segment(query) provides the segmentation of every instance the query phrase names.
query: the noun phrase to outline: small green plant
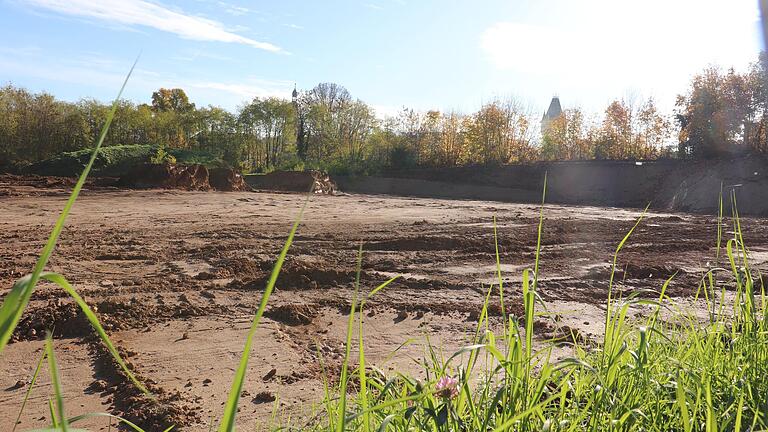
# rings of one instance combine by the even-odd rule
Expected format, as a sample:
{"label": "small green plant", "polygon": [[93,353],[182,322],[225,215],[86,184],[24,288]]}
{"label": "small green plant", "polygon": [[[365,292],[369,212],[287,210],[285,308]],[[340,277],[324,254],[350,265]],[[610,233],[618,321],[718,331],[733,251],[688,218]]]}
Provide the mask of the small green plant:
{"label": "small green plant", "polygon": [[166,151],[164,146],[160,144],[157,148],[154,154],[150,158],[150,163],[155,164],[176,164],[176,159],[173,155]]}

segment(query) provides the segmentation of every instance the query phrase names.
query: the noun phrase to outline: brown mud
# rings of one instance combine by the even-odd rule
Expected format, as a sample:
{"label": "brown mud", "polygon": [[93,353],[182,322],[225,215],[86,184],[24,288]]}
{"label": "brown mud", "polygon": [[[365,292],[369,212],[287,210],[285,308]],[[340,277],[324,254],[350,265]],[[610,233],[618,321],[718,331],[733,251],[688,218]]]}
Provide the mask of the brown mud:
{"label": "brown mud", "polygon": [[[251,320],[272,267],[305,195],[243,192],[221,193],[156,189],[133,191],[93,185],[82,192],[48,268],[65,275],[93,308],[135,372],[156,397],[153,401],[138,393],[108,357],[80,312],[59,288],[41,283],[9,346],[0,358],[0,430],[10,429],[40,351],[45,330],[53,329],[71,415],[108,410],[155,430],[174,423],[182,430],[204,431],[221,414]],[[312,196],[257,335],[240,406],[239,425],[249,430],[269,428],[273,410],[296,425],[305,423],[323,394],[323,373],[333,382],[343,361],[347,314],[353,294],[358,245],[364,245],[360,287],[367,292],[397,274],[404,275],[365,303],[366,361],[384,371],[407,370],[419,377],[425,337],[448,354],[470,343],[484,298],[492,287],[490,314],[496,326],[501,322],[493,229],[496,222],[506,312],[521,317],[521,273],[534,264],[539,209],[538,205],[360,195]],[[544,214],[539,293],[549,313],[534,323],[537,344],[555,340],[565,351],[573,340],[588,344],[600,335],[613,251],[641,213],[635,210],[546,204]],[[727,265],[723,255],[715,261],[716,217],[689,214],[649,212],[619,256],[615,289],[624,295],[637,291],[653,299],[667,278],[675,275],[666,293],[692,308],[699,280],[708,268]],[[67,196],[69,183],[45,187],[4,180],[0,202],[0,297],[17,279],[30,271]],[[744,218],[742,224],[755,269],[768,273],[768,227],[762,219]],[[49,386],[45,378],[36,386],[21,428],[45,427]],[[93,430],[107,430],[108,421],[89,423]],[[418,342],[400,346],[411,338]]]}

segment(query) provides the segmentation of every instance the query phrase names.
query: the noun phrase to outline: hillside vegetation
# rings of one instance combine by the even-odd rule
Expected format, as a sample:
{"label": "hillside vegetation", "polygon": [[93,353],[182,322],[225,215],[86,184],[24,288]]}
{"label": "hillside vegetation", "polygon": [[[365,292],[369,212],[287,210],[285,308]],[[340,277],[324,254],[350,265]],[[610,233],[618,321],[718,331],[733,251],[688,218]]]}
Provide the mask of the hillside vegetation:
{"label": "hillside vegetation", "polygon": [[[210,168],[225,167],[226,163],[215,156],[203,151],[187,149],[165,149],[159,146],[149,145],[116,145],[101,148],[95,160],[93,167],[93,174],[97,176],[113,176],[118,177],[126,174],[138,165],[149,163],[175,162],[182,164],[199,164]],[[92,148],[69,152],[63,152],[53,157],[22,168],[23,172],[41,175],[76,177],[87,163],[93,151]]]}
{"label": "hillside vegetation", "polygon": [[[473,113],[422,111],[404,108],[394,116],[382,117],[369,105],[351,95],[343,86],[324,82],[307,91],[297,91],[292,98],[257,98],[245,102],[235,113],[215,106],[197,107],[182,89],[160,89],[152,94],[150,103],[119,102],[104,146],[157,145],[174,152],[189,151],[205,155],[204,163],[222,163],[246,172],[267,172],[279,169],[319,168],[336,174],[373,173],[389,169],[509,164],[545,160],[708,158],[747,152],[766,152],[768,146],[768,57],[764,54],[745,73],[710,67],[693,78],[688,89],[681,92],[674,112],[661,112],[653,99],[625,97],[612,101],[602,113],[589,113],[576,106],[568,106],[540,131],[541,113],[530,111],[523,102],[510,98],[489,101]],[[72,103],[62,101],[47,93],[34,94],[8,84],[0,89],[0,165],[36,163],[72,151],[92,148],[110,107],[89,98]]]}

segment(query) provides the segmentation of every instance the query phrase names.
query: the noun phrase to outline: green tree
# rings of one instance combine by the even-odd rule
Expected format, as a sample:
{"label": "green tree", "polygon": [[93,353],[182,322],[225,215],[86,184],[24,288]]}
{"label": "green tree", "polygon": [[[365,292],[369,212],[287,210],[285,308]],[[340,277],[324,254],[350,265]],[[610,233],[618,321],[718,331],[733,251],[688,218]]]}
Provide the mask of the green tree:
{"label": "green tree", "polygon": [[296,116],[294,107],[290,102],[276,98],[256,99],[241,107],[237,120],[239,126],[244,134],[244,156],[246,164],[253,170],[267,170],[275,167],[290,154],[295,154],[295,144]]}
{"label": "green tree", "polygon": [[715,67],[711,67],[693,78],[688,94],[678,96],[677,105],[678,112],[676,116],[680,127],[679,141],[681,154],[696,157],[714,157],[746,149],[745,143],[749,144],[749,136],[756,113],[755,95],[760,93],[760,88],[751,88],[749,77],[737,73],[732,69],[725,73]]}

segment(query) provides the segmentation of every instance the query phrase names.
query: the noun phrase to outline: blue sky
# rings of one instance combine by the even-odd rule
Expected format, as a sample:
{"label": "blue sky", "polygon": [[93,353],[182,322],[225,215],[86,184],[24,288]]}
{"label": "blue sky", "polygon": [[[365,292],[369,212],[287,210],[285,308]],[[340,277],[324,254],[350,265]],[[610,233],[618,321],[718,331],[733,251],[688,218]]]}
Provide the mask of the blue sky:
{"label": "blue sky", "polygon": [[744,70],[760,50],[758,1],[746,0],[360,0],[290,0],[256,1],[230,0],[0,0],[0,80],[38,91],[43,89],[69,101],[91,96],[101,100],[111,100],[135,56],[142,55],[126,95],[137,102],[148,102],[151,92],[160,87],[183,87],[197,105],[215,104],[230,109],[255,96],[288,96],[295,81],[303,89],[324,81],[338,82],[383,114],[395,113],[402,106],[424,109],[472,111],[492,98],[513,96],[536,112],[544,109],[555,92],[566,107],[579,105],[589,111],[601,111],[611,99],[628,95],[656,97],[662,107],[671,110],[676,94],[684,90],[691,76],[711,63]]}

